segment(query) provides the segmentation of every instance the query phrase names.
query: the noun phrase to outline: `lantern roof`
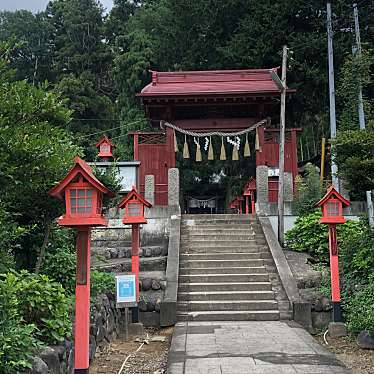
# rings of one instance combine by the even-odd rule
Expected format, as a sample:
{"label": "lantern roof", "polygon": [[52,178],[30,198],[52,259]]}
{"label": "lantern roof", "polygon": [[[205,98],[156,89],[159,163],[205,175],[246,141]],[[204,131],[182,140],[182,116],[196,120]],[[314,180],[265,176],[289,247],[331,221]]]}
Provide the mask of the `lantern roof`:
{"label": "lantern roof", "polygon": [[106,143],[113,147],[115,147],[115,146],[109,139],[106,135],[103,135],[95,146],[96,148],[100,147],[101,144],[105,142]]}
{"label": "lantern roof", "polygon": [[145,199],[144,197],[139,194],[134,186],[133,186],[132,190],[128,193],[126,197],[119,203],[119,208],[123,209],[130,201],[135,199],[144,205],[145,207],[150,208],[152,207],[152,204]]}
{"label": "lantern roof", "polygon": [[114,196],[114,193],[111,191],[98,180],[94,174],[92,169],[84,160],[77,156],[74,159],[75,164],[74,165],[63,179],[54,187],[49,191],[49,195],[62,199],[63,199],[64,193],[65,188],[75,179],[77,175],[81,175],[95,188],[101,192],[110,196]]}
{"label": "lantern roof", "polygon": [[329,199],[334,198],[338,199],[342,204],[344,206],[348,206],[350,205],[350,201],[346,199],[335,189],[333,185],[331,185],[328,189],[326,194],[322,197],[322,199],[315,204],[316,207],[320,207],[324,205]]}

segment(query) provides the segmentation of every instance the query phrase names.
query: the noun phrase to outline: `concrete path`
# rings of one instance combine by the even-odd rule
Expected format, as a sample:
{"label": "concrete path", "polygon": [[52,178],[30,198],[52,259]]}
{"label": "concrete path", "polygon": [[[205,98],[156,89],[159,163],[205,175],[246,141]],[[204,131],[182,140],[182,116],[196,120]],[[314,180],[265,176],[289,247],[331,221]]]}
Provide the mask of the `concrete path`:
{"label": "concrete path", "polygon": [[267,322],[183,322],[176,325],[173,335],[168,361],[168,374],[289,374],[293,373],[314,374],[351,374],[351,370],[347,369],[334,355],[316,342],[308,333],[293,322],[265,321]]}

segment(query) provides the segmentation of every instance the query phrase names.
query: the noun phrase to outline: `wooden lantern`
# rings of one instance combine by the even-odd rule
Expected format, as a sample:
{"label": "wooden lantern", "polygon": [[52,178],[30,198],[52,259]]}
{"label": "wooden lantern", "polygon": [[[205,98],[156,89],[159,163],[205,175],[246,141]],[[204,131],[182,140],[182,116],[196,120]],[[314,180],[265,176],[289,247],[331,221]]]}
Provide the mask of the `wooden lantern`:
{"label": "wooden lantern", "polygon": [[108,159],[112,157],[113,157],[113,150],[114,146],[112,142],[110,141],[106,135],[104,135],[99,141],[96,145],[96,149],[97,147],[99,151],[98,156],[104,159]]}
{"label": "wooden lantern", "polygon": [[322,217],[319,221],[320,224],[328,224],[329,234],[330,273],[331,277],[331,296],[333,308],[333,322],[342,322],[340,286],[339,268],[338,249],[337,234],[336,225],[339,224],[345,223],[346,221],[343,215],[343,206],[350,206],[350,202],[337,192],[332,185],[327,191],[326,195],[316,204],[316,207],[321,207],[322,211]]}
{"label": "wooden lantern", "polygon": [[135,186],[129,193],[119,204],[119,208],[125,209],[125,213],[123,219],[123,224],[143,224],[147,223],[145,216],[144,209],[145,207],[149,208],[153,205],[146,200],[137,192]]}
{"label": "wooden lantern", "polygon": [[91,226],[105,226],[108,224],[102,214],[102,202],[103,194],[114,195],[111,191],[104,186],[95,176],[89,165],[79,157],[74,157],[75,164],[65,177],[49,193],[50,195],[64,200],[66,210],[64,215],[58,219],[58,223],[63,226],[75,227],[77,230],[76,247],[77,259],[76,282],[74,346],[74,372],[81,374],[89,374],[89,368],[90,304],[90,248]]}
{"label": "wooden lantern", "polygon": [[330,186],[325,195],[316,205],[316,207],[321,207],[322,211],[322,217],[319,221],[319,223],[326,224],[342,224],[346,222],[346,221],[343,215],[343,207],[349,206],[350,202],[346,199],[338,192],[337,192],[333,186]]}
{"label": "wooden lantern", "polygon": [[58,219],[58,223],[63,226],[68,226],[72,227],[79,226],[106,226],[107,222],[102,213],[102,204],[103,194],[107,194],[113,197],[113,193],[102,184],[95,176],[90,166],[83,160],[77,156],[74,160],[75,164],[65,177],[49,193],[50,195],[64,200],[66,210],[64,215]]}

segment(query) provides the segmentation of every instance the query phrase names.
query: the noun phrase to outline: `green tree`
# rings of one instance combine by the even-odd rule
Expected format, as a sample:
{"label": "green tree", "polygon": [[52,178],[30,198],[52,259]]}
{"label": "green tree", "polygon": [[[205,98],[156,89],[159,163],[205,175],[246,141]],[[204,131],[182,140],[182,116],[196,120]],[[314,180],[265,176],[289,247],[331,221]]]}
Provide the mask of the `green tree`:
{"label": "green tree", "polygon": [[16,69],[15,79],[27,79],[29,82],[36,83],[44,82],[46,79],[50,81],[54,81],[54,76],[51,70],[53,46],[52,35],[52,29],[50,24],[43,13],[34,14],[25,10],[21,10],[13,12],[5,11],[0,13],[0,42],[6,42],[12,40],[15,45],[10,56],[10,63],[12,67]]}
{"label": "green tree", "polygon": [[103,7],[97,0],[54,0],[49,3],[46,10],[46,14],[54,33],[54,49],[52,69],[55,73],[56,77],[55,91],[61,94],[67,101],[68,107],[73,110],[73,119],[68,128],[78,135],[79,143],[87,149],[87,158],[93,159],[94,155],[92,144],[96,143],[97,137],[92,138],[85,135],[110,128],[118,124],[114,103],[116,95],[115,86],[110,74],[113,55],[105,39],[105,32],[103,20]]}
{"label": "green tree", "polygon": [[[374,53],[371,51],[366,52],[364,51],[361,58],[352,58],[350,54],[347,56],[342,69],[342,74],[339,83],[337,93],[339,105],[339,116],[338,114],[339,125],[336,139],[334,142],[336,155],[336,159],[339,169],[339,173],[348,183],[354,194],[359,195],[364,191],[374,190],[374,102],[372,95],[374,88],[372,77],[372,70],[374,66]],[[366,125],[366,130],[359,130],[358,103],[358,94],[360,85],[362,87]]]}
{"label": "green tree", "polygon": [[29,84],[25,81],[9,81],[9,75],[4,58],[8,52],[5,46],[0,46],[0,100],[2,104],[0,108],[0,166],[1,204],[19,227],[27,231],[27,235],[22,236],[20,246],[16,251],[17,258],[22,262],[29,265],[35,265],[35,254],[43,251],[47,243],[52,220],[61,214],[62,204],[58,203],[53,199],[48,197],[48,191],[66,172],[71,165],[73,157],[82,151],[73,143],[72,137],[61,127],[66,127],[71,118],[71,113],[56,94],[46,91],[47,87],[36,87]]}

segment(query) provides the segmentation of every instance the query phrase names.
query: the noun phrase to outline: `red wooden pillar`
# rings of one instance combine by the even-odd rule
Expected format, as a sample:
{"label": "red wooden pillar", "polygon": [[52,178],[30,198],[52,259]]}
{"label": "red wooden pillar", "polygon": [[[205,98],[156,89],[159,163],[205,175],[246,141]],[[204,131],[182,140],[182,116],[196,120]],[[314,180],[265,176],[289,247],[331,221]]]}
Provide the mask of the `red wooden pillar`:
{"label": "red wooden pillar", "polygon": [[246,208],[246,214],[249,214],[249,203],[248,198],[249,200],[248,195],[245,196]]}
{"label": "red wooden pillar", "polygon": [[90,318],[90,242],[91,228],[87,226],[83,227],[79,227],[77,233],[77,260],[76,283],[75,323],[75,348],[74,365],[76,374],[89,374],[89,340]]}
{"label": "red wooden pillar", "polygon": [[330,262],[331,284],[331,289],[333,308],[333,322],[342,322],[342,317],[340,303],[341,299],[340,292],[339,269],[338,250],[337,243],[336,224],[329,224],[329,242]]}
{"label": "red wooden pillar", "polygon": [[252,215],[255,215],[255,204],[254,191],[252,191],[250,196],[251,198],[251,203]]}
{"label": "red wooden pillar", "polygon": [[[139,161],[139,135],[135,133],[134,136],[134,161]],[[141,182],[142,184],[142,181]]]}
{"label": "red wooden pillar", "polygon": [[[136,294],[137,302],[139,302],[140,289],[139,284],[139,263],[140,241],[140,229],[139,224],[132,224],[132,273],[134,273],[136,278]],[[138,307],[136,307],[132,309],[132,321],[135,322],[139,322],[139,311]]]}

